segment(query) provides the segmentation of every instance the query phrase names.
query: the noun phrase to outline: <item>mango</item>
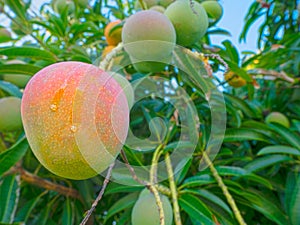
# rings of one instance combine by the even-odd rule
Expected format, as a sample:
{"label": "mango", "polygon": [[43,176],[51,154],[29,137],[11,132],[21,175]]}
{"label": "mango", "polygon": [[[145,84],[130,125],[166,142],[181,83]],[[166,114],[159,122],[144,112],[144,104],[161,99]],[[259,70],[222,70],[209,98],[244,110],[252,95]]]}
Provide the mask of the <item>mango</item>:
{"label": "mango", "polygon": [[78,62],[62,62],[47,66],[34,75],[25,88],[22,100],[21,113],[25,132],[29,143],[33,152],[42,165],[56,175],[66,178],[78,180],[87,179],[96,175],[104,171],[115,159],[122,147],[127,135],[129,123],[129,111],[126,97],[121,87],[111,75],[95,66],[86,63]]}
{"label": "mango", "polygon": [[[151,192],[146,189],[144,189],[141,193],[138,200],[137,201],[134,206],[132,212],[132,225],[158,225],[160,224],[160,220],[158,207],[154,196]],[[165,225],[171,225],[173,220],[173,213],[171,204],[169,200],[165,195],[161,195],[160,197],[162,202],[164,212],[165,220]]]}
{"label": "mango", "polygon": [[208,17],[206,12],[200,3],[192,1],[192,5],[189,0],[177,0],[171,4],[167,7],[164,14],[168,17],[174,26],[176,31],[177,40],[177,44],[187,47],[190,46],[200,40],[205,34],[208,27]]}
{"label": "mango", "polygon": [[0,132],[14,131],[22,129],[21,110],[21,99],[16,97],[5,97],[0,99]]}

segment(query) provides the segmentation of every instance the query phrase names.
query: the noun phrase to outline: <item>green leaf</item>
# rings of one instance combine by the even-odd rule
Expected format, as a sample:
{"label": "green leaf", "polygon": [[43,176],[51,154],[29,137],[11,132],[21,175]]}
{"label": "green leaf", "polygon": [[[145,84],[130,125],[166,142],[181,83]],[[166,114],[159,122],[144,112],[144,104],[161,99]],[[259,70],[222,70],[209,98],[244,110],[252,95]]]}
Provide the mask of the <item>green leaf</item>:
{"label": "green leaf", "polygon": [[243,177],[249,180],[267,187],[267,188],[272,189],[272,185],[268,180],[261,177],[257,175],[253,174],[248,171],[244,169],[239,167],[229,166],[216,166],[216,168],[218,172],[221,176],[228,176]]}
{"label": "green leaf", "polygon": [[185,179],[183,183],[180,187],[180,189],[182,189],[188,187],[195,187],[210,184],[215,182],[214,178],[209,175],[205,174],[203,175],[198,175],[190,177]]}
{"label": "green leaf", "polygon": [[9,95],[14,96],[20,98],[22,98],[22,93],[17,86],[14,85],[8,82],[0,80],[0,89],[1,89],[9,94]]}
{"label": "green leaf", "polygon": [[261,157],[256,159],[248,164],[244,167],[248,172],[255,172],[262,169],[266,167],[275,165],[279,163],[285,162],[293,160],[293,159],[287,156],[283,155],[266,155],[268,156]]}
{"label": "green leaf", "polygon": [[11,37],[7,36],[0,36],[0,43],[3,43],[8,42],[13,40]]}
{"label": "green leaf", "polygon": [[203,198],[207,199],[207,200],[212,202],[217,205],[223,209],[232,216],[233,214],[229,206],[220,198],[216,195],[211,192],[208,191],[204,189],[200,189],[198,190],[192,190],[192,194],[193,193],[202,197]]}
{"label": "green leaf", "polygon": [[238,64],[232,61],[226,60],[225,60],[229,67],[231,71],[232,71],[236,74],[244,79],[248,82],[252,82],[253,80],[251,76],[242,68],[240,68]]}
{"label": "green leaf", "polygon": [[292,225],[296,225],[300,224],[300,213],[299,215],[300,209],[300,173],[290,173],[288,177],[287,178],[285,194],[285,201],[287,209],[288,214]]}
{"label": "green leaf", "polygon": [[211,29],[207,30],[207,34],[212,35],[216,35],[214,34],[221,35],[231,36],[230,32],[224,29],[220,28],[213,28],[215,29]]}
{"label": "green leaf", "polygon": [[32,76],[42,69],[43,68],[39,67],[29,64],[8,64],[4,65],[0,65],[0,74],[19,74],[28,75]]}
{"label": "green leaf", "polygon": [[37,197],[32,199],[24,204],[17,213],[15,220],[17,222],[22,222],[26,223],[32,211],[41,198],[46,192],[43,192],[42,194]]}
{"label": "green leaf", "polygon": [[250,7],[248,12],[246,16],[246,22],[244,26],[243,30],[240,35],[239,40],[240,41],[246,41],[246,37],[249,29],[253,23],[263,15],[263,13],[258,13],[257,10],[259,8],[260,4],[259,2],[254,2]]}
{"label": "green leaf", "polygon": [[239,55],[237,50],[234,46],[229,40],[226,40],[221,43],[225,46],[226,50],[225,50],[227,55],[228,55],[231,60],[232,61],[236,63],[237,64],[239,64]]}
{"label": "green leaf", "polygon": [[182,195],[181,195],[178,201],[180,206],[188,215],[202,224],[209,225],[213,225],[214,223],[211,217],[211,213],[209,210],[201,200],[195,196],[191,194],[184,194]]}
{"label": "green leaf", "polygon": [[242,123],[242,127],[245,128],[249,128],[258,132],[262,133],[271,138],[276,139],[276,132],[275,132],[266,124],[265,123],[253,120],[247,120]]}
{"label": "green leaf", "polygon": [[[111,176],[114,181],[118,183],[125,184],[129,186],[135,186],[140,185],[132,176],[128,168],[114,168],[112,172],[112,176]],[[144,175],[142,174],[137,174],[137,175],[140,179],[144,180],[144,179],[140,177]],[[149,177],[145,178],[148,179],[148,178]],[[147,175],[148,177],[148,174]]]}
{"label": "green leaf", "polygon": [[286,142],[290,144],[300,150],[300,139],[299,135],[296,134],[289,129],[279,124],[271,123],[273,124],[269,124],[270,127],[279,134],[282,138],[286,140]]}
{"label": "green leaf", "polygon": [[105,190],[105,195],[107,194],[122,193],[126,193],[135,192],[140,190],[144,188],[145,187],[137,186],[131,186],[123,185],[115,183],[110,183],[107,187],[106,192]]}
{"label": "green leaf", "polygon": [[49,19],[49,23],[50,21],[53,25],[53,28],[60,37],[64,37],[65,36],[66,26],[65,28],[64,23],[62,19],[62,18],[55,16],[57,15],[52,15]]}
{"label": "green leaf", "polygon": [[24,223],[22,222],[6,223],[4,223],[0,222],[0,225],[24,225]]}
{"label": "green leaf", "polygon": [[279,225],[287,225],[288,223],[286,216],[277,206],[276,200],[266,198],[265,195],[257,191],[248,190],[246,191],[241,191],[239,194],[244,198],[250,203],[251,207],[260,212],[269,219]]}
{"label": "green leaf", "polygon": [[126,209],[120,216],[119,220],[117,222],[118,225],[129,225],[131,222],[131,209]]}
{"label": "green leaf", "polygon": [[244,170],[243,168],[231,166],[216,166],[216,168],[218,172],[221,176],[243,176],[249,173],[247,172],[249,171]]}
{"label": "green leaf", "polygon": [[178,141],[170,143],[164,148],[164,151],[170,151],[174,149],[187,148],[194,148],[195,146],[195,144],[191,142],[187,141]]}
{"label": "green leaf", "polygon": [[192,160],[186,159],[182,159],[177,165],[175,169],[174,168],[175,178],[175,182],[178,184],[180,184],[185,177],[188,172],[190,167],[192,163]]}
{"label": "green leaf", "polygon": [[67,198],[65,202],[64,202],[62,218],[62,224],[67,225],[72,225],[74,222],[74,205],[72,201],[71,202],[70,198]]}
{"label": "green leaf", "polygon": [[6,5],[9,6],[10,9],[22,20],[26,22],[26,14],[25,7],[23,2],[19,0],[5,0]]}
{"label": "green leaf", "polygon": [[273,187],[270,181],[269,180],[255,174],[251,173],[249,175],[245,175],[245,178],[250,182],[257,183],[270,189],[271,191],[273,188]]}
{"label": "green leaf", "polygon": [[270,138],[269,138],[263,134],[257,131],[252,129],[252,130],[248,128],[249,129],[243,128],[229,128],[231,129],[227,129],[224,138],[223,142],[232,142],[251,141],[255,140],[258,141],[262,141],[267,143],[271,143]]}
{"label": "green leaf", "polygon": [[19,177],[15,175],[10,175],[12,176],[5,177],[2,181],[2,183],[0,187],[0,203],[1,201],[0,208],[0,221],[3,222],[8,223],[12,223],[14,219],[15,214],[19,199],[20,190],[19,183]]}
{"label": "green leaf", "polygon": [[242,111],[245,115],[251,118],[260,118],[260,115],[255,113],[252,109],[248,104],[247,102],[237,97],[227,94],[224,93],[224,97],[226,101],[226,102],[230,102],[233,105],[238,109]]}
{"label": "green leaf", "polygon": [[0,171],[0,177],[14,165],[24,156],[28,148],[28,144],[27,140],[24,135],[24,137],[22,138],[9,149],[5,151],[0,154],[0,166],[1,164]]}
{"label": "green leaf", "polygon": [[8,48],[4,48],[0,50],[0,55],[4,55],[10,57],[26,57],[32,59],[38,59],[52,62],[56,62],[57,61],[55,55],[52,53],[48,51],[36,48],[30,47],[10,47]]}
{"label": "green leaf", "polygon": [[49,202],[47,204],[41,211],[39,215],[35,217],[35,223],[33,224],[40,225],[46,225],[50,224],[51,217],[51,213],[50,213],[53,208],[53,205],[57,199],[56,197],[52,197],[54,198]]}
{"label": "green leaf", "polygon": [[298,149],[287,146],[281,145],[276,145],[274,146],[268,146],[261,149],[257,154],[258,155],[275,154],[287,154],[291,155],[300,156],[300,151]]}
{"label": "green leaf", "polygon": [[[241,115],[240,111],[236,110],[236,109],[231,103],[230,105],[227,101],[226,108],[226,110],[229,116],[228,115],[227,121],[231,123],[234,123],[234,126],[239,127],[241,126],[242,120],[242,113]],[[230,116],[231,114],[232,118]]]}
{"label": "green leaf", "polygon": [[123,210],[129,208],[133,207],[138,198],[138,194],[140,193],[131,193],[120,199],[111,206],[108,211],[106,216],[105,221],[107,221],[110,217]]}

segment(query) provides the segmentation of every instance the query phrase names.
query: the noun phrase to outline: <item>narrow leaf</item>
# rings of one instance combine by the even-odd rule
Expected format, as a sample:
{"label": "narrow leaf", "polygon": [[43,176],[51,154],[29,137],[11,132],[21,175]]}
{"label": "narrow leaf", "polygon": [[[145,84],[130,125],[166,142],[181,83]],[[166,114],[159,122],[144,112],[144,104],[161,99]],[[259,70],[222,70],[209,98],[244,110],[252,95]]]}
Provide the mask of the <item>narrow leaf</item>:
{"label": "narrow leaf", "polygon": [[10,8],[21,20],[26,21],[25,8],[24,3],[22,1],[18,0],[5,0],[5,2]]}
{"label": "narrow leaf", "polygon": [[14,85],[8,82],[0,80],[0,89],[1,89],[9,94],[9,95],[14,96],[20,98],[22,98],[22,93],[17,86]]}
{"label": "narrow leaf", "polygon": [[208,191],[204,189],[201,189],[197,190],[193,190],[193,193],[202,197],[203,198],[207,199],[207,200],[212,202],[217,205],[223,209],[228,213],[231,215],[233,215],[231,210],[227,204],[220,198],[216,195],[211,192]]}
{"label": "narrow leaf", "polygon": [[187,187],[195,187],[203,185],[212,184],[210,183],[215,183],[215,182],[214,178],[209,175],[205,174],[203,175],[198,175],[185,179],[182,185],[181,187],[180,185],[180,189]]}
{"label": "narrow leaf", "polygon": [[191,217],[199,222],[201,223],[199,224],[213,225],[214,223],[211,217],[211,213],[201,200],[193,195],[189,194],[184,194],[180,196],[179,200],[179,204],[186,213]]}
{"label": "narrow leaf", "polygon": [[0,65],[0,74],[17,74],[30,75],[32,76],[40,70],[43,68],[35,66],[34,65],[26,64],[7,64],[5,65]]}
{"label": "narrow leaf", "polygon": [[53,62],[57,61],[56,60],[56,58],[54,54],[45,50],[40,49],[31,47],[10,47],[8,48],[4,48],[0,50],[0,55],[4,55],[10,57],[27,57],[31,59],[36,59],[43,60]]}
{"label": "narrow leaf", "polygon": [[28,148],[28,143],[26,138],[24,137],[21,139],[14,145],[9,149],[5,151],[0,154],[0,166],[1,164],[0,171],[0,177],[14,165],[24,156]]}
{"label": "narrow leaf", "polygon": [[132,207],[137,200],[138,198],[138,193],[131,193],[120,199],[111,206],[108,211],[106,217],[106,221],[112,216],[121,211],[128,208]]}
{"label": "narrow leaf", "polygon": [[19,194],[20,190],[19,185],[19,176],[13,175],[4,178],[0,187],[0,221],[3,222],[8,223],[12,223],[14,219],[14,217],[18,203],[19,199]]}
{"label": "narrow leaf", "polygon": [[291,155],[300,156],[300,151],[298,149],[287,146],[281,145],[277,145],[273,146],[268,146],[264,148],[263,148],[256,154],[259,155],[276,154],[287,154]]}
{"label": "narrow leaf", "polygon": [[292,225],[296,225],[300,224],[300,178],[300,173],[296,174],[289,175],[287,181],[286,195],[287,201],[286,200],[288,214]]}
{"label": "narrow leaf", "polygon": [[38,202],[41,198],[46,192],[43,192],[42,194],[37,197],[32,199],[24,204],[17,213],[15,220],[17,222],[26,222],[27,221],[32,211]]}
{"label": "narrow leaf", "polygon": [[72,225],[74,222],[74,206],[70,199],[71,198],[67,198],[64,204],[62,218],[62,224],[67,225]]}
{"label": "narrow leaf", "polygon": [[279,124],[277,124],[273,123],[275,124],[270,124],[270,127],[278,133],[282,138],[286,140],[286,142],[290,144],[300,150],[300,139],[299,135],[296,134],[289,129]]}
{"label": "narrow leaf", "polygon": [[284,155],[266,155],[268,156],[261,157],[256,159],[248,164],[244,167],[247,171],[252,172],[254,172],[260,170],[269,166],[272,166],[280,163],[290,161],[294,159]]}
{"label": "narrow leaf", "polygon": [[262,141],[267,143],[271,143],[269,138],[263,134],[257,131],[252,129],[241,128],[235,129],[237,128],[232,128],[226,130],[225,136],[223,141],[226,142],[232,142],[251,141],[255,140],[258,141]]}

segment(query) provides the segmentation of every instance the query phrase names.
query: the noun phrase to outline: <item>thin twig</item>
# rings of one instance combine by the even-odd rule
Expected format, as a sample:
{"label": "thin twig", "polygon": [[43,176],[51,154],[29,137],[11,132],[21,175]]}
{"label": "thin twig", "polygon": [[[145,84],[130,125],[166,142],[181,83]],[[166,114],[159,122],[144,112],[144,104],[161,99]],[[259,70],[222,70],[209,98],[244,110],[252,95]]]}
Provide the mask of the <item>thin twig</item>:
{"label": "thin twig", "polygon": [[20,166],[15,166],[6,173],[5,172],[4,176],[15,173],[19,173],[21,176],[21,180],[39,187],[46,189],[50,191],[54,191],[65,196],[75,198],[81,200],[82,200],[82,198],[78,191],[72,188],[63,186],[64,185],[57,184],[50,181],[44,179],[27,171]]}
{"label": "thin twig", "polygon": [[105,71],[108,71],[108,68],[111,62],[116,55],[120,52],[123,47],[123,43],[121,41],[116,47],[112,49],[112,51],[108,53],[105,57],[100,63],[99,68]]}
{"label": "thin twig", "polygon": [[133,167],[130,165],[125,152],[122,148],[121,153],[121,157],[122,157],[124,161],[126,166],[130,172],[134,180],[141,184],[145,186],[149,185],[148,184],[147,182],[140,179],[139,178],[135,172]]}
{"label": "thin twig", "polygon": [[207,57],[212,58],[217,60],[223,65],[225,69],[224,73],[226,73],[229,69],[228,65],[222,58],[219,54],[211,53],[213,54],[204,54],[204,57]]}
{"label": "thin twig", "polygon": [[54,55],[45,43],[38,38],[35,36],[34,36],[32,32],[27,30],[28,29],[24,29],[24,26],[21,24],[7,13],[7,12],[4,11],[3,13],[18,26],[21,30],[23,32],[27,35],[29,35],[40,44],[40,46],[44,48],[46,50],[48,50],[55,59],[58,60],[58,58],[55,54]]}
{"label": "thin twig", "polygon": [[101,189],[97,197],[93,203],[92,206],[87,212],[84,218],[80,224],[81,225],[85,225],[88,220],[92,214],[100,200],[102,199],[103,195],[111,176],[113,167],[114,167],[115,163],[113,162],[109,167],[107,173],[107,174],[104,181]]}
{"label": "thin twig", "polygon": [[159,193],[155,184],[157,181],[157,166],[159,158],[161,153],[161,149],[162,149],[164,145],[162,144],[156,148],[156,149],[153,155],[150,171],[150,182],[148,186],[148,187],[150,190],[154,195],[156,202],[156,204],[158,208],[160,221],[160,225],[165,225],[165,217],[162,203]]}
{"label": "thin twig", "polygon": [[147,6],[143,0],[138,0],[139,4],[140,4],[142,9],[145,10],[149,9],[147,7]]}
{"label": "thin twig", "polygon": [[152,184],[149,184],[149,189],[154,195],[157,207],[158,207],[160,223],[160,225],[165,225],[165,217],[164,213],[163,206],[158,190],[156,186]]}
{"label": "thin twig", "polygon": [[177,193],[178,195],[177,190],[174,178],[174,174],[170,158],[169,153],[166,153],[165,158],[165,159],[168,175],[170,187],[171,192],[172,200],[174,211],[175,224],[178,225],[182,225],[182,223],[180,213],[180,209],[178,204]]}
{"label": "thin twig", "polygon": [[253,74],[258,75],[258,74],[265,75],[273,76],[284,80],[288,82],[293,83],[295,82],[295,80],[287,75],[284,71],[278,72],[274,70],[269,70],[258,68],[254,69],[252,69],[248,71],[249,74]]}
{"label": "thin twig", "polygon": [[221,177],[218,173],[216,169],[211,161],[207,155],[206,152],[203,152],[203,157],[206,162],[208,165],[213,176],[216,180],[223,193],[232,209],[235,216],[237,220],[240,225],[246,225],[246,223],[243,218],[232,196],[229,192],[227,187],[224,183]]}
{"label": "thin twig", "polygon": [[153,155],[152,162],[151,161],[150,177],[150,183],[153,184],[157,183],[157,166],[159,158],[161,154],[161,150],[163,146],[162,144],[158,146]]}
{"label": "thin twig", "polygon": [[[149,188],[149,182],[145,181],[140,179],[135,172],[134,168],[130,165],[125,152],[122,148],[121,152],[121,156],[124,161],[126,166],[130,172],[134,180],[148,188]],[[157,184],[156,187],[159,192],[165,195],[170,196],[171,194],[171,192],[169,188],[165,186]]]}

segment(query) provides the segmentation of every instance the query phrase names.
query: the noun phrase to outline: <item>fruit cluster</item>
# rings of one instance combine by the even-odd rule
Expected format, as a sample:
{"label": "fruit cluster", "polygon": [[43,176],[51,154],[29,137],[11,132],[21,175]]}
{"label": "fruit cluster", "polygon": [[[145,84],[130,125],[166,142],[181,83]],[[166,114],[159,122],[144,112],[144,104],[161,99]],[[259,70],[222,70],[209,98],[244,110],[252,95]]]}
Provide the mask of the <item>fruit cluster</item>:
{"label": "fruit cluster", "polygon": [[[169,0],[162,1],[156,0],[143,0],[143,7],[148,9],[138,11],[125,20],[123,28],[120,20],[109,23],[105,29],[105,35],[108,46],[104,50],[103,54],[105,55],[110,51],[120,42],[123,42],[125,50],[128,54],[136,70],[143,73],[162,71],[166,64],[170,62],[172,52],[176,44],[186,47],[190,47],[201,39],[205,34],[210,23],[213,24],[217,22],[222,15],[222,8],[218,2],[211,0],[200,3],[187,0],[179,0],[175,1]],[[139,1],[136,6],[137,10],[141,8]]]}
{"label": "fruit cluster", "polygon": [[[24,127],[28,141],[35,155],[44,166],[57,175],[73,179],[86,179],[103,171],[113,161],[121,147],[127,134],[129,115],[129,109],[133,103],[133,92],[124,76],[111,75],[91,65],[78,62],[61,62],[44,68],[33,77],[20,74],[8,75],[2,75],[2,80],[9,82],[21,88],[25,88],[21,106],[21,99],[14,97],[6,97],[1,99],[0,122],[0,132],[20,130]],[[201,3],[184,0],[144,0],[143,6],[136,4],[137,12],[123,22],[119,20],[109,23],[106,27],[104,33],[108,45],[102,54],[105,54],[122,41],[125,49],[136,69],[143,72],[156,71],[162,70],[171,58],[175,44],[186,46],[191,46],[203,37],[207,29],[210,18],[219,19],[222,13],[218,1],[208,1]],[[55,12],[62,13],[66,10],[72,14],[76,4],[81,8],[89,3],[85,0],[70,1],[66,0],[54,0],[50,3]],[[10,38],[10,32],[1,27],[0,36],[4,38]],[[14,65],[25,63],[19,60],[13,60],[6,63]],[[94,131],[88,131],[84,124],[89,124],[94,127]],[[98,143],[99,148],[95,148],[86,142]],[[94,106],[94,110],[89,113],[90,106]],[[95,159],[93,155],[102,155]],[[138,10],[142,7],[148,10]],[[89,118],[95,118],[92,122]],[[87,92],[86,87],[90,87]]]}
{"label": "fruit cluster", "polygon": [[[2,75],[2,80],[13,84],[24,90],[22,100],[15,97],[5,97],[0,100],[0,132],[9,132],[24,129],[30,145],[37,159],[48,169],[57,175],[72,179],[86,179],[104,171],[117,155],[126,138],[129,124],[129,111],[133,103],[134,94],[130,85],[125,78],[116,74],[110,74],[92,65],[79,62],[61,62],[45,67],[32,77],[20,74],[8,75]],[[187,0],[144,0],[142,5],[136,4],[137,12],[124,21],[118,20],[110,23],[105,27],[104,34],[107,44],[103,54],[105,55],[119,43],[123,42],[124,48],[136,70],[143,72],[151,72],[162,71],[169,62],[176,44],[187,47],[191,47],[204,36],[210,23],[218,21],[222,14],[222,9],[218,2],[210,0],[200,3]],[[85,0],[55,0],[50,4],[56,13],[72,13],[76,5],[83,7],[89,3]],[[10,39],[10,33],[1,27],[0,36]],[[5,64],[25,64],[19,60],[12,60]],[[140,8],[147,8],[141,11]],[[97,155],[102,157],[93,157]]]}

